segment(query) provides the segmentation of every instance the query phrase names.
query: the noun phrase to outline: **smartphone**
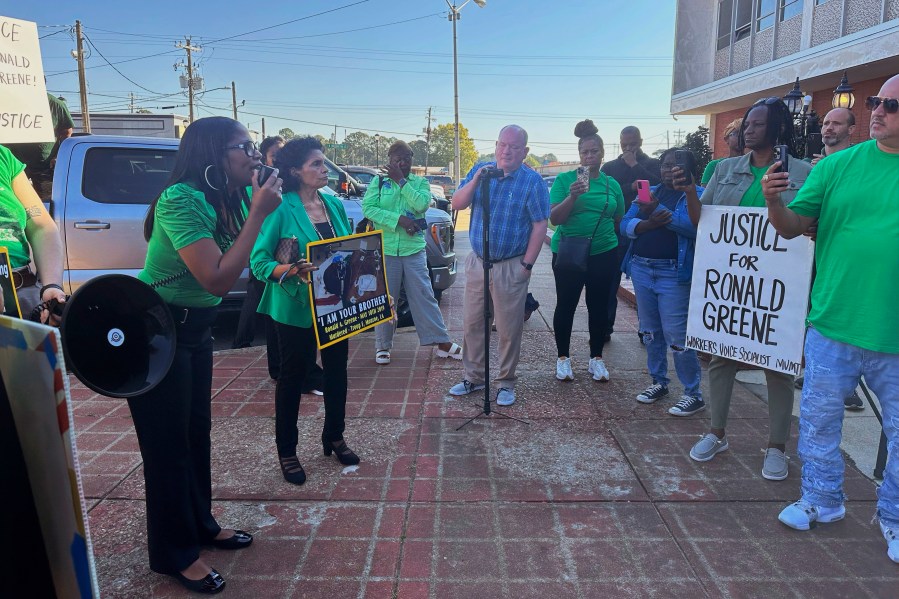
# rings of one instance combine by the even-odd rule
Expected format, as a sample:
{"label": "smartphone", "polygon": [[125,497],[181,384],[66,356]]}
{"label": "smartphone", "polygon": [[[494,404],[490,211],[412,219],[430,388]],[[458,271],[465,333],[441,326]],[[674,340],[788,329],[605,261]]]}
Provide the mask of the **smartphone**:
{"label": "smartphone", "polygon": [[583,166],[579,166],[577,169],[577,181],[583,182],[589,188],[589,167]]}
{"label": "smartphone", "polygon": [[689,166],[690,162],[687,150],[675,150],[674,156],[675,160],[675,166],[681,169],[688,182],[692,182],[692,174]]}
{"label": "smartphone", "polygon": [[638,204],[648,204],[652,202],[652,199],[650,189],[650,184],[648,180],[637,180],[637,196],[635,200]]}
{"label": "smartphone", "polygon": [[775,145],[774,148],[774,155],[775,161],[780,161],[781,163],[780,172],[788,172],[789,151],[787,145]]}
{"label": "smartphone", "polygon": [[260,187],[261,187],[275,171],[275,169],[266,165],[262,164],[258,167],[257,182]]}
{"label": "smartphone", "polygon": [[416,225],[419,229],[421,231],[427,231],[428,227],[427,222],[425,218],[421,218],[419,219],[415,219],[414,221]]}
{"label": "smartphone", "polygon": [[822,133],[809,133],[807,141],[807,149],[806,154],[808,158],[812,158],[816,155],[821,155],[823,148]]}

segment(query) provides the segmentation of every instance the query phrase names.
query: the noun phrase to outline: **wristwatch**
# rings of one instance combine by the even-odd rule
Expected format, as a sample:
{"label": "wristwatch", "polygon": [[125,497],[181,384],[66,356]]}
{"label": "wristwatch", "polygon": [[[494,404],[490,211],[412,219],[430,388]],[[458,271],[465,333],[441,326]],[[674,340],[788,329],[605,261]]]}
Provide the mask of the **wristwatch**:
{"label": "wristwatch", "polygon": [[533,267],[533,264],[525,262],[524,260],[521,260],[520,263],[527,271],[531,271]]}

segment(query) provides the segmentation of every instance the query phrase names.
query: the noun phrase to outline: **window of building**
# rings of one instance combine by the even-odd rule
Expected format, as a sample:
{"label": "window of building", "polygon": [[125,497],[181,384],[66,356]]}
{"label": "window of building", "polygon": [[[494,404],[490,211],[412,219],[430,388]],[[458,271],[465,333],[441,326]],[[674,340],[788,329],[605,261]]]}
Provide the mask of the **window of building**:
{"label": "window of building", "polygon": [[830,0],[815,0],[815,5],[818,6],[824,4]]}
{"label": "window of building", "polygon": [[761,31],[769,28],[774,25],[775,11],[777,4],[777,0],[759,0],[758,7],[756,25],[756,30]]}
{"label": "window of building", "polygon": [[731,37],[733,16],[733,8],[734,0],[719,0],[717,44],[717,49],[720,50],[730,45],[731,41]]}
{"label": "window of building", "polygon": [[[782,5],[780,13],[780,20],[785,21],[793,17],[801,14],[803,10],[803,0],[782,0]],[[816,0],[820,4],[822,0]]]}
{"label": "window of building", "polygon": [[752,16],[753,0],[737,0],[736,5],[734,27],[734,42],[749,37],[752,20]]}

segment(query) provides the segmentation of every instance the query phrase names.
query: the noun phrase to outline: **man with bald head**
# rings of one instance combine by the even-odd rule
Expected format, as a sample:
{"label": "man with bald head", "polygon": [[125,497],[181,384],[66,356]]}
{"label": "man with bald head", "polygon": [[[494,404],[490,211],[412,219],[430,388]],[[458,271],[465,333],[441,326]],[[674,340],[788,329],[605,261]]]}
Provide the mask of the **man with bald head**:
{"label": "man with bald head", "polygon": [[855,115],[847,108],[835,108],[828,112],[824,119],[821,132],[823,147],[822,154],[814,154],[810,162],[813,166],[824,157],[845,149],[851,146],[851,137],[855,129]]}
{"label": "man with bald head", "polygon": [[813,522],[834,522],[845,517],[843,485],[844,462],[840,449],[844,397],[853,392],[862,376],[880,401],[889,453],[882,484],[878,491],[877,515],[891,561],[899,563],[899,333],[899,314],[895,304],[899,291],[899,212],[895,209],[899,192],[899,74],[885,81],[878,95],[867,98],[866,107],[871,111],[870,140],[825,157],[813,169],[793,201],[784,208],[779,195],[788,188],[789,172],[779,172],[780,162],[775,162],[763,176],[762,186],[771,224],[787,239],[801,234],[818,218],[818,237],[815,248],[816,277],[813,283],[805,346],[806,371],[800,406],[799,456],[802,460],[802,498],[779,513],[779,521],[796,530],[808,530]]}
{"label": "man with bald head", "polygon": [[[494,309],[494,320],[498,334],[499,371],[495,379],[498,387],[496,401],[501,407],[515,403],[516,366],[519,360],[526,298],[531,271],[545,239],[549,214],[549,194],[546,184],[537,172],[522,164],[529,152],[526,130],[516,125],[508,125],[501,130],[495,148],[496,161],[475,164],[451,199],[454,211],[472,206],[469,236],[472,249],[465,262],[466,280],[463,313],[463,380],[450,389],[449,394],[460,396],[484,389],[486,382],[485,356],[489,349],[484,342],[484,305],[485,299],[484,260],[491,264],[489,289]],[[488,168],[502,170],[502,176],[489,178],[490,219],[489,224],[489,256],[485,255],[483,244],[483,199],[481,195],[481,183]]]}

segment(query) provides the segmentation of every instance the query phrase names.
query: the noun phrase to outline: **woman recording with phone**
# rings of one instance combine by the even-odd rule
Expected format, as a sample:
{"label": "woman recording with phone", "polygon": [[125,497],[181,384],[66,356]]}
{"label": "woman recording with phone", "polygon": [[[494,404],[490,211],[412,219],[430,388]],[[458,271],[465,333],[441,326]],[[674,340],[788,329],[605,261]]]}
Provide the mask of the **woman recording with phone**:
{"label": "woman recording with phone", "polygon": [[[328,184],[328,174],[321,143],[310,136],[289,141],[276,155],[275,165],[283,179],[284,198],[282,205],[266,219],[255,245],[250,261],[254,276],[266,283],[258,309],[273,319],[280,359],[275,396],[276,445],[282,475],[287,482],[301,486],[306,480],[306,474],[297,456],[298,434],[297,423],[302,385],[316,359],[317,344],[309,301],[308,276],[316,268],[305,260],[305,248],[309,242],[348,235],[352,232],[342,204],[335,197],[318,192]],[[334,453],[342,465],[359,464],[359,458],[346,444],[343,438],[347,389],[348,342],[344,340],[322,349],[321,355],[324,372],[324,400],[325,416],[321,442],[326,457]]]}
{"label": "woman recording with phone", "polygon": [[652,189],[651,202],[635,200],[621,222],[621,229],[632,240],[621,269],[632,279],[635,293],[641,338],[647,352],[647,367],[653,383],[636,397],[638,402],[650,404],[667,395],[669,382],[667,357],[668,347],[672,349],[676,374],[684,388],[684,396],[667,411],[674,416],[689,416],[705,409],[700,387],[701,371],[696,351],[685,348],[688,312],[696,234],[696,225],[691,221],[687,207],[686,193],[701,194],[703,189],[695,185],[696,158],[688,149],[671,148],[662,153],[660,160],[661,184]]}
{"label": "woman recording with phone", "polygon": [[[739,145],[749,150],[745,155],[722,160],[717,166],[701,198],[687,190],[688,208],[692,222],[698,226],[702,205],[765,208],[765,202],[761,184],[767,169],[779,159],[778,152],[794,156],[793,116],[786,104],[777,96],[756,101],[744,115],[739,133]],[[788,477],[788,458],[785,453],[785,445],[789,436],[794,396],[792,375],[764,368],[767,386],[769,419],[769,436],[761,473],[767,480],[782,480]],[[734,383],[739,362],[718,356],[712,356],[708,369],[709,385],[708,403],[711,414],[711,430],[690,449],[690,457],[696,461],[709,461],[729,447],[725,431]],[[789,157],[788,164],[790,187],[781,197],[785,205],[791,201],[808,176],[811,166],[797,158]]]}
{"label": "woman recording with phone", "polygon": [[[238,550],[249,546],[254,538],[243,531],[221,528],[211,513],[211,446],[212,326],[219,303],[242,273],[265,217],[281,203],[281,181],[276,174],[260,187],[255,174],[261,158],[245,127],[230,118],[212,117],[195,121],[185,130],[168,185],[151,205],[143,228],[148,244],[145,265],[138,278],[154,287],[170,308],[176,327],[176,353],[170,371],[153,390],[128,400],[141,451],[145,479],[149,559],[151,570],[172,576],[190,591],[211,594],[222,591],[225,580],[200,557],[201,546]],[[252,188],[252,202],[247,192]]]}
{"label": "woman recording with phone", "polygon": [[[581,165],[577,170],[558,173],[550,192],[550,220],[556,227],[551,243],[553,269],[557,298],[553,322],[558,355],[555,378],[566,382],[574,379],[570,356],[570,342],[574,316],[582,290],[586,289],[590,356],[588,371],[596,381],[609,381],[610,375],[603,359],[603,349],[608,330],[608,304],[615,275],[619,267],[616,256],[618,243],[616,228],[624,212],[624,199],[619,183],[599,170],[604,156],[603,142],[594,123],[590,119],[577,123],[573,134],[579,138],[578,147]],[[585,246],[583,255],[576,247],[569,254],[566,238],[581,238],[579,245]]]}

